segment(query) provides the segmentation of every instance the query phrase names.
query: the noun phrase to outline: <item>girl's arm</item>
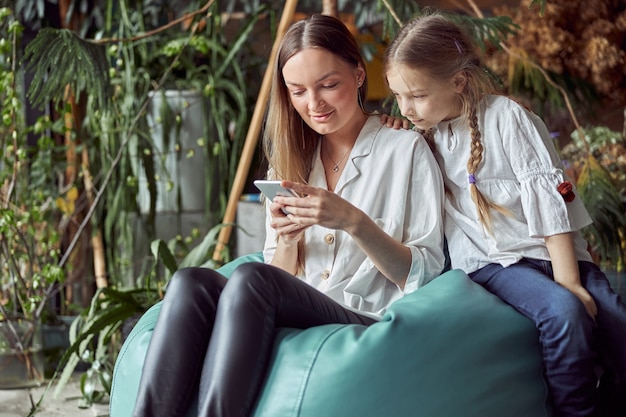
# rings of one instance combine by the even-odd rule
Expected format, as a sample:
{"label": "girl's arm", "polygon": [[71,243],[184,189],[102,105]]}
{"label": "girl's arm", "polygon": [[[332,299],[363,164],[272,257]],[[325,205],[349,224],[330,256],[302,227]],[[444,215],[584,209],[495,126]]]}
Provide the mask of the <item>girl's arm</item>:
{"label": "girl's arm", "polygon": [[597,308],[595,302],[589,293],[581,284],[578,263],[575,254],[573,238],[571,233],[563,233],[544,238],[551,260],[553,271],[555,281],[575,294],[581,301],[584,305],[587,312],[594,318],[597,313]]}

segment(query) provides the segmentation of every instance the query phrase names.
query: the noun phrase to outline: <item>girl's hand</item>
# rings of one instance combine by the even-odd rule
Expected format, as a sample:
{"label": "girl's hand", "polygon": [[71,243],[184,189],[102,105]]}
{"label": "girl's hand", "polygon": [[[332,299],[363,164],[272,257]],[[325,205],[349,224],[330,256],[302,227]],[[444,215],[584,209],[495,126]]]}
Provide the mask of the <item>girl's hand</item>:
{"label": "girl's hand", "polygon": [[595,320],[597,313],[597,307],[595,302],[593,298],[589,293],[582,285],[578,285],[571,288],[566,288],[572,292],[576,297],[580,299],[584,306],[588,314]]}
{"label": "girl's hand", "polygon": [[595,319],[597,312],[597,307],[592,297],[586,289],[582,286],[579,273],[578,262],[576,258],[572,233],[568,232],[544,237],[547,249],[550,255],[553,271],[554,280],[565,288],[572,292],[576,297],[580,299],[589,315]]}
{"label": "girl's hand", "polygon": [[282,181],[281,185],[294,191],[303,197],[289,197],[277,196],[273,202],[280,207],[285,207],[290,214],[284,215],[287,219],[280,222],[288,231],[287,221],[294,225],[304,228],[314,225],[319,225],[330,229],[350,231],[356,227],[364,214],[347,201],[332,192],[321,188],[288,181]]}
{"label": "girl's hand", "polygon": [[392,116],[385,114],[381,114],[381,123],[388,127],[398,130],[402,128],[407,130],[410,129],[410,121],[406,119],[401,118]]}

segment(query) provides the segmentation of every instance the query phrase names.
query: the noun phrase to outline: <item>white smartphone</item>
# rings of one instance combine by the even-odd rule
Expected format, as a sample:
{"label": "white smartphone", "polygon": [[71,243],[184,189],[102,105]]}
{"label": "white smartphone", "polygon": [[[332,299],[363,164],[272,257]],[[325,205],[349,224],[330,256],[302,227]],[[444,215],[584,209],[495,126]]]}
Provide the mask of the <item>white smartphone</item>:
{"label": "white smartphone", "polygon": [[[275,196],[296,197],[300,197],[296,192],[290,189],[280,186],[281,180],[255,180],[254,184],[271,202]],[[284,214],[290,214],[290,213],[283,209]]]}

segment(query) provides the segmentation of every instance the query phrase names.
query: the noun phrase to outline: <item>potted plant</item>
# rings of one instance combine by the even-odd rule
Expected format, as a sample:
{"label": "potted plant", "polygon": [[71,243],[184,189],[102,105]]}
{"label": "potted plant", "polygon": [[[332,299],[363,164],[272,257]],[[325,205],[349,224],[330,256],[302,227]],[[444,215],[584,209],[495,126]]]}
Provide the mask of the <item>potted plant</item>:
{"label": "potted plant", "polygon": [[[250,114],[251,101],[249,72],[255,63],[242,58],[249,45],[248,40],[259,18],[267,9],[261,7],[244,19],[233,22],[222,16],[220,2],[214,1],[207,14],[171,28],[155,37],[145,66],[153,84],[160,79],[166,68],[171,68],[170,74],[155,90],[151,91],[146,121],[150,134],[139,138],[132,145],[131,154],[136,156],[134,170],[138,184],[138,207],[148,221],[158,217],[153,234],[147,234],[145,244],[156,238],[167,240],[178,235],[188,236],[191,230],[198,227],[204,234],[222,218],[231,185],[235,175],[236,162],[241,152]],[[201,6],[192,2],[191,9]]]}
{"label": "potted plant", "polygon": [[[88,151],[97,195],[92,206],[93,223],[101,225],[107,245],[107,275],[109,286],[98,290],[90,305],[72,325],[70,337],[73,343],[61,361],[63,373],[59,386],[63,385],[72,374],[79,359],[94,364],[84,376],[86,387],[91,377],[99,378],[106,392],[107,363],[113,363],[119,346],[121,326],[127,318],[145,310],[161,298],[164,282],[151,265],[161,262],[154,253],[145,262],[146,267],[136,270],[131,262],[119,261],[134,252],[137,233],[128,230],[132,222],[129,213],[135,211],[148,221],[137,207],[136,197],[140,186],[131,159],[139,156],[149,184],[142,187],[153,188],[157,179],[146,160],[156,163],[145,115],[145,105],[150,89],[159,92],[171,70],[176,69],[179,57],[188,54],[205,56],[193,65],[182,59],[185,72],[173,74],[177,86],[195,87],[211,108],[206,114],[211,134],[204,133],[201,139],[203,156],[209,158],[210,169],[219,168],[219,177],[208,177],[223,196],[227,194],[235,171],[236,161],[243,143],[249,108],[246,74],[238,57],[259,15],[252,16],[227,40],[223,31],[219,9],[211,6],[213,1],[206,2],[210,15],[201,34],[199,27],[169,35],[155,35],[142,24],[141,10],[133,10],[129,1],[111,2],[117,12],[128,12],[129,21],[109,15],[100,39],[85,39],[66,31],[42,30],[25,52],[34,59],[30,65],[48,69],[45,78],[34,76],[41,87],[35,94],[48,99],[59,97],[58,87],[73,82],[71,77],[60,77],[52,61],[58,58],[39,50],[73,51],[63,58],[67,68],[89,63],[88,54],[97,46],[106,53],[107,95],[86,88],[86,112],[80,133]],[[215,240],[214,223],[205,221],[203,228],[207,233],[203,240],[201,232],[192,236],[201,242],[194,254],[205,260],[212,254],[204,245]],[[160,242],[158,254],[167,251],[180,260],[192,245],[187,239],[175,238],[168,247]],[[170,55],[162,52],[186,36],[190,45],[189,51],[183,41],[178,50]],[[87,402],[99,400],[100,394],[93,391],[83,393]],[[160,72],[151,72],[157,66],[151,58],[157,55],[164,59]],[[165,38],[158,48],[154,48],[152,36]],[[92,71],[95,86],[101,77],[99,71]],[[125,274],[132,275],[129,281],[122,279]],[[187,158],[187,153],[183,152],[176,157]],[[106,107],[99,102],[106,96]],[[174,124],[181,118],[174,113]],[[61,46],[65,41],[72,45]],[[216,200],[224,202],[225,196]]]}
{"label": "potted plant", "polygon": [[35,124],[28,126],[24,117],[18,67],[17,50],[22,29],[8,8],[1,8],[0,13],[0,63],[0,94],[2,122],[0,129],[0,367],[0,388],[35,385],[41,383],[44,377],[41,326],[47,303],[64,280],[65,274],[59,263],[61,252],[61,236],[64,220],[63,213],[59,208],[67,195],[58,185],[57,179],[63,172],[63,154],[52,138],[54,127],[48,117],[40,117]]}

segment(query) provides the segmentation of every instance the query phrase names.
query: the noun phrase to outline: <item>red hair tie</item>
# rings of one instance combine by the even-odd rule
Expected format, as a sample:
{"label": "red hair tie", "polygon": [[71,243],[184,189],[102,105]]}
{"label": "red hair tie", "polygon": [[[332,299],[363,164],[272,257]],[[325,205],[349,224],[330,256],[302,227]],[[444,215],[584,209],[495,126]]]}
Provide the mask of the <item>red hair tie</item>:
{"label": "red hair tie", "polygon": [[562,196],[565,201],[566,202],[570,202],[574,200],[575,199],[575,195],[573,191],[573,187],[571,183],[568,181],[564,181],[557,186],[557,190]]}

